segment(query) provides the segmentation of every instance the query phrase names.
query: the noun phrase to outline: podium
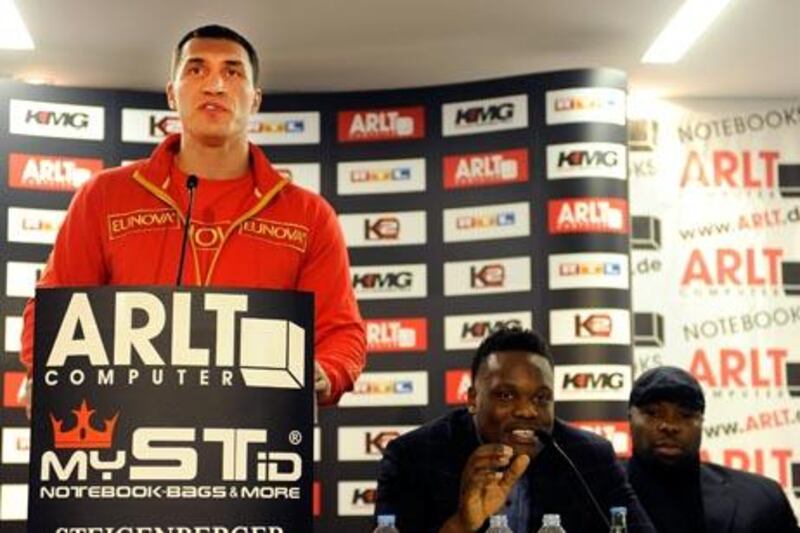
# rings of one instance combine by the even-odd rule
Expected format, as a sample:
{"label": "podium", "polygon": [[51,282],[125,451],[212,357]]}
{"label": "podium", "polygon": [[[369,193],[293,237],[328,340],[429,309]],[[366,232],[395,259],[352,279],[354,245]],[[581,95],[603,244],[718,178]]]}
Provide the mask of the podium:
{"label": "podium", "polygon": [[294,533],[312,531],[313,369],[313,294],[288,291],[255,291],[151,287],[39,288],[36,299],[30,481],[28,531],[39,533],[78,531],[159,531],[175,533]]}

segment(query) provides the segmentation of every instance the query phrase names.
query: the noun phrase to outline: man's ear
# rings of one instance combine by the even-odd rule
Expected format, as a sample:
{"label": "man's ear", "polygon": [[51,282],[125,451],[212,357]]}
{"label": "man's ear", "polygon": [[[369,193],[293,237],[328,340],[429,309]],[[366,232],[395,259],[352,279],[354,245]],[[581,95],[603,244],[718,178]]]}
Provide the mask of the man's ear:
{"label": "man's ear", "polygon": [[167,82],[166,89],[166,95],[169,109],[174,111],[176,108],[174,93],[174,86],[171,80]]}
{"label": "man's ear", "polygon": [[467,392],[467,404],[468,410],[471,414],[475,414],[477,408],[476,403],[477,394],[475,388],[472,386],[470,386]]}
{"label": "man's ear", "polygon": [[251,113],[258,113],[260,109],[262,98],[262,92],[260,88],[255,88],[252,108],[251,109]]}

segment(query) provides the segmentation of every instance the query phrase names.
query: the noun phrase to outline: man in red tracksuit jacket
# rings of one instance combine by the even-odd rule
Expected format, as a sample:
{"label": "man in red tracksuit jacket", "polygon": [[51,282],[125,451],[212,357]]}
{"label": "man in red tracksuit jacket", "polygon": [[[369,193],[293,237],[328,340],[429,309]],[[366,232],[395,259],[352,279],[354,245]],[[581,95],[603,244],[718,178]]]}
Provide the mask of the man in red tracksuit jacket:
{"label": "man in red tracksuit jacket", "polygon": [[[146,160],[104,171],[85,184],[75,195],[39,283],[41,287],[103,285],[173,285],[176,280],[188,202],[187,176],[199,177],[190,224],[190,236],[182,276],[185,285],[252,288],[293,289],[315,293],[315,388],[321,404],[334,404],[353,384],[365,364],[364,330],[350,282],[347,252],[335,213],[326,200],[287,181],[273,167],[260,149],[247,142],[248,118],[260,108],[261,92],[256,86],[259,60],[251,44],[235,31],[219,26],[205,26],[188,33],[176,47],[167,95],[170,108],[178,111],[184,133],[168,136]],[[34,305],[32,299],[25,308],[21,360],[31,371]]]}

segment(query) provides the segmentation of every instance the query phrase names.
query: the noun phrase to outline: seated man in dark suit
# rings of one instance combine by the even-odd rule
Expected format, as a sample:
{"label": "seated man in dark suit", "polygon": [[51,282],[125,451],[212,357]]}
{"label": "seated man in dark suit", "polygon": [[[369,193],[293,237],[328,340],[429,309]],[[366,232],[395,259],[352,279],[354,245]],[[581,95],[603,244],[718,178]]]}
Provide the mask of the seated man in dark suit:
{"label": "seated man in dark suit", "polygon": [[[515,328],[496,331],[481,344],[472,361],[472,385],[468,394],[468,408],[456,410],[392,441],[388,446],[380,464],[376,514],[395,514],[399,531],[412,533],[435,532],[458,533],[484,530],[491,514],[506,514],[511,529],[518,533],[536,531],[542,522],[542,514],[559,513],[563,527],[570,533],[608,533],[606,521],[611,506],[627,506],[629,532],[654,531],[626,479],[609,442],[593,434],[572,427],[554,418],[553,391],[553,361],[544,341],[532,332]],[[552,444],[556,441],[575,464],[599,502],[598,510],[564,458]]]}
{"label": "seated man in dark suit", "polygon": [[701,464],[699,454],[705,403],[702,389],[693,376],[676,367],[659,367],[644,372],[635,382],[631,392],[629,413],[633,443],[633,455],[628,464],[629,478],[643,505],[660,533],[748,533],[752,532],[793,533],[800,531],[786,496],[776,482],[761,476],[734,470],[713,464]]}

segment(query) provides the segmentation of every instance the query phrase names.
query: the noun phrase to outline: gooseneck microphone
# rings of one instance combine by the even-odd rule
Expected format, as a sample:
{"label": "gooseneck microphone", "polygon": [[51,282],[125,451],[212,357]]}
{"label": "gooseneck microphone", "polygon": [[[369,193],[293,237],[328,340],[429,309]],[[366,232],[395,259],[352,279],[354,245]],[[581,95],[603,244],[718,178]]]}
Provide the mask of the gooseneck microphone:
{"label": "gooseneck microphone", "polygon": [[551,445],[566,462],[574,473],[588,496],[601,519],[607,528],[610,528],[610,523],[594,495],[582,475],[573,462],[550,434],[537,428],[534,432],[537,438],[546,446]]}
{"label": "gooseneck microphone", "polygon": [[179,288],[182,284],[182,276],[185,258],[186,249],[191,223],[191,219],[194,197],[194,192],[198,184],[198,178],[193,174],[188,176],[186,183],[189,198],[188,202],[188,206],[185,218],[185,223],[182,241],[180,257],[178,267],[176,285]]}

